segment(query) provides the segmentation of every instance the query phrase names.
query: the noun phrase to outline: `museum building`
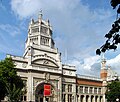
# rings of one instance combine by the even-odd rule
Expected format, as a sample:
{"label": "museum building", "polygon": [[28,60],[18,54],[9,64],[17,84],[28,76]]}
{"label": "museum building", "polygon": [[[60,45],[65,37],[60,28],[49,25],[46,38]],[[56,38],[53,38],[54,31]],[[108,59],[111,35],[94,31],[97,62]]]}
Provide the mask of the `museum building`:
{"label": "museum building", "polygon": [[6,55],[9,57],[11,57],[14,62],[15,63],[18,74],[23,80],[26,85],[26,86],[23,90],[25,95],[21,96],[21,101],[24,102],[105,102],[105,92],[106,80],[107,72],[105,66],[105,60],[102,60],[101,67],[101,73],[100,71],[101,78],[93,77],[78,75],[76,74],[76,70],[75,66],[66,65],[61,62],[61,54],[55,46],[55,43],[52,37],[52,27],[50,24],[49,20],[46,21],[42,19],[42,14],[39,14],[38,18],[37,20],[31,19],[31,21],[28,28],[28,35],[25,44],[25,50],[23,56]]}

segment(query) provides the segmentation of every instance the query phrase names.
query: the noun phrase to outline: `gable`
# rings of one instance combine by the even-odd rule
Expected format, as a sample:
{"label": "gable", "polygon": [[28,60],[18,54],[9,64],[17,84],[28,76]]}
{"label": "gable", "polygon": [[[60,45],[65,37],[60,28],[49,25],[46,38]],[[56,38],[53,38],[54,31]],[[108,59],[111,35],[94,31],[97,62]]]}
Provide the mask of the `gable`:
{"label": "gable", "polygon": [[58,65],[52,61],[47,59],[36,59],[38,60],[34,60],[33,63],[39,65],[47,66],[54,67],[58,67]]}

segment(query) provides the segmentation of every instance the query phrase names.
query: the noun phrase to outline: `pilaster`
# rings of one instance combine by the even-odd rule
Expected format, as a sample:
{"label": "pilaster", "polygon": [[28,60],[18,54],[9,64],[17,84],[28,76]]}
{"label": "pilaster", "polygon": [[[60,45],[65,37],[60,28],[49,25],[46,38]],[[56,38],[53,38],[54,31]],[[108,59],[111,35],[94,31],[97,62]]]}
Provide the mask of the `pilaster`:
{"label": "pilaster", "polygon": [[28,86],[27,84],[28,88],[28,96],[27,94],[28,98],[28,101],[33,101],[33,78],[30,70],[28,73],[28,84],[27,82]]}

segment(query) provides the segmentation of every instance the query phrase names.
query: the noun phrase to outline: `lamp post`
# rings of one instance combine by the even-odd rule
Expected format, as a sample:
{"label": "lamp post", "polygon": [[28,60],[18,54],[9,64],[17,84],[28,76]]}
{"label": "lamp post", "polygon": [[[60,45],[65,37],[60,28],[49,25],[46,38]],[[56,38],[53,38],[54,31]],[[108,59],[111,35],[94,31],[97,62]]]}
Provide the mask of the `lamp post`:
{"label": "lamp post", "polygon": [[119,98],[118,99],[117,97],[116,102],[119,102]]}

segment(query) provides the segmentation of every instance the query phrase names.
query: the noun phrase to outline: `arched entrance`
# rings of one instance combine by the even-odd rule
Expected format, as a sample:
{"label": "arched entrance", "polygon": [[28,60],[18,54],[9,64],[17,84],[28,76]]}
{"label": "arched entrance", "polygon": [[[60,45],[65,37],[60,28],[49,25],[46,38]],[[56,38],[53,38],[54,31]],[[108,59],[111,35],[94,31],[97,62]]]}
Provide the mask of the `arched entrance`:
{"label": "arched entrance", "polygon": [[86,98],[86,102],[89,102],[89,96],[87,94]]}
{"label": "arched entrance", "polygon": [[[35,102],[54,102],[54,98],[55,88],[53,87],[54,86],[48,83],[41,83],[36,87],[35,94]],[[44,85],[50,85],[51,87],[51,91],[49,96],[45,96],[44,93]]]}
{"label": "arched entrance", "polygon": [[81,102],[84,102],[84,95],[81,95]]}

